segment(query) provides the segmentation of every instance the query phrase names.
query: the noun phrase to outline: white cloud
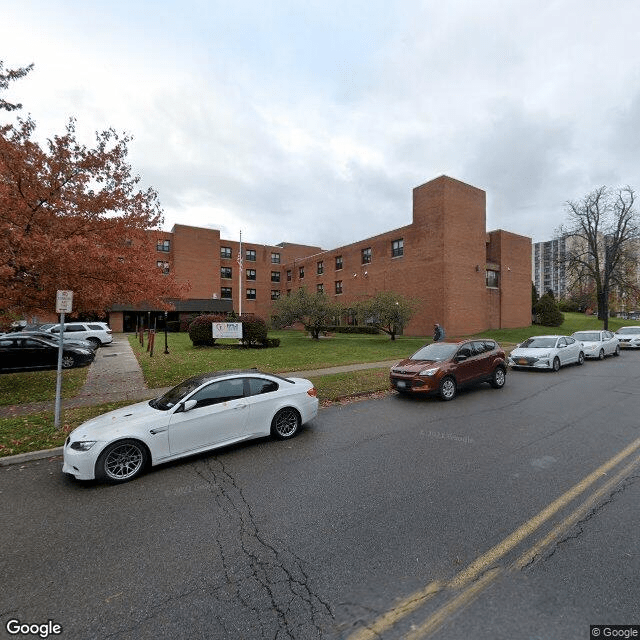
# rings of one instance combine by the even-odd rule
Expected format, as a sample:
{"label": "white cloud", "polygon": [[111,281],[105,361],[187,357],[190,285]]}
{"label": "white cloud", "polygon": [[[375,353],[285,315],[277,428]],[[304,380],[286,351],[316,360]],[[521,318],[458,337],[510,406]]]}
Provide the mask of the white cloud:
{"label": "white cloud", "polygon": [[388,2],[239,3],[118,1],[103,5],[67,0],[53,5],[42,0],[28,0],[5,9],[0,34],[3,61],[10,67],[36,62],[35,72],[12,87],[12,97],[22,101],[44,136],[62,130],[68,116],[76,116],[84,136],[110,126],[132,133],[131,162],[144,181],[159,191],[168,224],[178,223],[217,227],[234,238],[240,228],[250,242],[276,243],[283,240],[333,247],[409,223],[412,188],[444,173],[487,190],[488,225],[547,240],[556,228],[565,203],[602,184],[634,183],[637,176],[638,87],[639,72],[636,31],[640,8],[634,0],[605,4],[592,0],[525,4],[516,1]]}

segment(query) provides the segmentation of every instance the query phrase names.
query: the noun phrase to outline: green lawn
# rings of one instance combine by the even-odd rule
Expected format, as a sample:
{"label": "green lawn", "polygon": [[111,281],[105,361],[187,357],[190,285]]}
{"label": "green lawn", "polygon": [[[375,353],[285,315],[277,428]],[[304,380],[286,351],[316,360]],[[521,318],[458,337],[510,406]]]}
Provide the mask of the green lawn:
{"label": "green lawn", "polygon": [[[36,371],[0,374],[0,406],[4,406],[42,401],[54,400],[56,387],[56,371],[51,369],[46,371]],[[62,398],[74,397],[85,383],[89,367],[62,370]]]}
{"label": "green lawn", "polygon": [[277,373],[313,369],[364,362],[377,362],[407,357],[431,338],[401,336],[392,341],[386,336],[336,334],[330,337],[312,340],[301,331],[270,331],[269,337],[281,338],[280,347],[265,349],[251,349],[237,348],[234,341],[222,341],[222,346],[194,348],[186,333],[169,334],[169,355],[164,354],[164,341],[160,335],[152,358],[133,335],[128,338],[141,365],[148,386],[154,388],[174,385],[185,378],[200,372],[230,369],[255,367],[268,372]]}

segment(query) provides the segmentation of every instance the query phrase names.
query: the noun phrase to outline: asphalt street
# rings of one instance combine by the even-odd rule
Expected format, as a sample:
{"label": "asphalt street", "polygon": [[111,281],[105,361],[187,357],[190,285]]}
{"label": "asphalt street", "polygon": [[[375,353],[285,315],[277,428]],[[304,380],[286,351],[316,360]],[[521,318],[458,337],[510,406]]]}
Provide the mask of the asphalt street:
{"label": "asphalt street", "polygon": [[76,482],[62,475],[60,459],[41,460],[0,469],[0,491],[5,508],[1,532],[5,548],[0,565],[5,584],[0,595],[2,634],[9,619],[35,624],[59,623],[62,638],[179,638],[248,639],[479,638],[584,639],[592,624],[640,624],[640,491],[638,457],[640,453],[640,353],[624,352],[620,357],[566,368],[557,373],[510,371],[505,389],[495,390],[486,385],[463,391],[452,403],[393,395],[326,408],[293,441],[277,442],[267,439],[159,467],[134,482],[118,486]]}

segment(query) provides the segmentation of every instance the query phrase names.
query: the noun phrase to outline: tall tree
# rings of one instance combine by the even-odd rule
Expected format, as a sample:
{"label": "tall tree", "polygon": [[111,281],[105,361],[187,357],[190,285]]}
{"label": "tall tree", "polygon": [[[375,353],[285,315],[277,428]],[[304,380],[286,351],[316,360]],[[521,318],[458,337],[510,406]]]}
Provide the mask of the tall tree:
{"label": "tall tree", "polygon": [[640,232],[635,204],[635,191],[629,186],[611,190],[603,186],[586,195],[582,200],[567,202],[567,222],[560,228],[560,233],[568,238],[565,259],[566,269],[574,284],[582,285],[593,283],[598,305],[598,317],[604,322],[604,329],[608,328],[610,294],[615,289],[623,293],[638,293],[636,270],[638,257],[636,247]]}
{"label": "tall tree", "polygon": [[[95,146],[89,147],[77,141],[74,119],[69,120],[65,134],[51,137],[43,147],[34,139],[35,123],[30,119],[18,118],[16,123],[0,126],[0,310],[9,315],[32,314],[54,310],[56,289],[74,290],[74,312],[102,313],[115,303],[137,303],[142,301],[166,308],[165,298],[182,296],[186,288],[176,283],[172,275],[165,275],[157,265],[154,230],[158,230],[162,221],[162,212],[157,194],[153,189],[141,190],[138,186],[140,178],[134,174],[127,160],[129,137],[111,130],[96,134]],[[0,76],[0,89],[6,88],[8,81],[25,74],[10,72]]]}
{"label": "tall tree", "polygon": [[358,316],[361,321],[374,326],[389,335],[392,341],[396,336],[410,320],[414,312],[415,306],[412,301],[392,291],[378,291],[376,295],[358,304]]}

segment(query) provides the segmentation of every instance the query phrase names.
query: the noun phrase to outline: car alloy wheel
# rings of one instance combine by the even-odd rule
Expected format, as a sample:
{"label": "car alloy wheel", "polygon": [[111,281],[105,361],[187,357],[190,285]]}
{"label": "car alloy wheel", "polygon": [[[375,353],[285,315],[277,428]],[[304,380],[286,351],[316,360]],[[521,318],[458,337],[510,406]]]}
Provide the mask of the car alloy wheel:
{"label": "car alloy wheel", "polygon": [[499,366],[494,370],[491,382],[491,387],[498,389],[504,387],[506,380],[506,373],[504,369]]}
{"label": "car alloy wheel", "polygon": [[146,465],[148,457],[145,447],[140,443],[134,440],[121,440],[110,445],[104,450],[100,456],[96,465],[96,476],[100,478],[114,483],[127,481],[133,479],[143,471]]}
{"label": "car alloy wheel", "polygon": [[614,356],[617,357],[620,355],[620,348],[617,344],[614,352]]}
{"label": "car alloy wheel", "polygon": [[274,417],[271,424],[271,431],[274,436],[279,439],[286,439],[291,438],[296,435],[301,425],[301,419],[299,413],[294,409],[289,407],[279,410]]}
{"label": "car alloy wheel", "polygon": [[559,371],[560,367],[560,361],[558,357],[556,356],[553,361],[553,366],[552,364],[553,370],[555,372]]}
{"label": "car alloy wheel", "polygon": [[583,365],[585,360],[585,357],[583,352],[580,352],[578,358],[577,364],[579,365]]}
{"label": "car alloy wheel", "polygon": [[600,360],[603,360],[605,356],[604,349],[600,349],[598,356],[599,361]]}
{"label": "car alloy wheel", "polygon": [[62,368],[66,369],[71,368],[75,366],[75,359],[72,355],[68,354],[63,354],[62,359]]}
{"label": "car alloy wheel", "polygon": [[451,377],[447,375],[440,383],[440,396],[442,400],[447,401],[451,400],[455,398],[456,392],[456,384],[455,380]]}

